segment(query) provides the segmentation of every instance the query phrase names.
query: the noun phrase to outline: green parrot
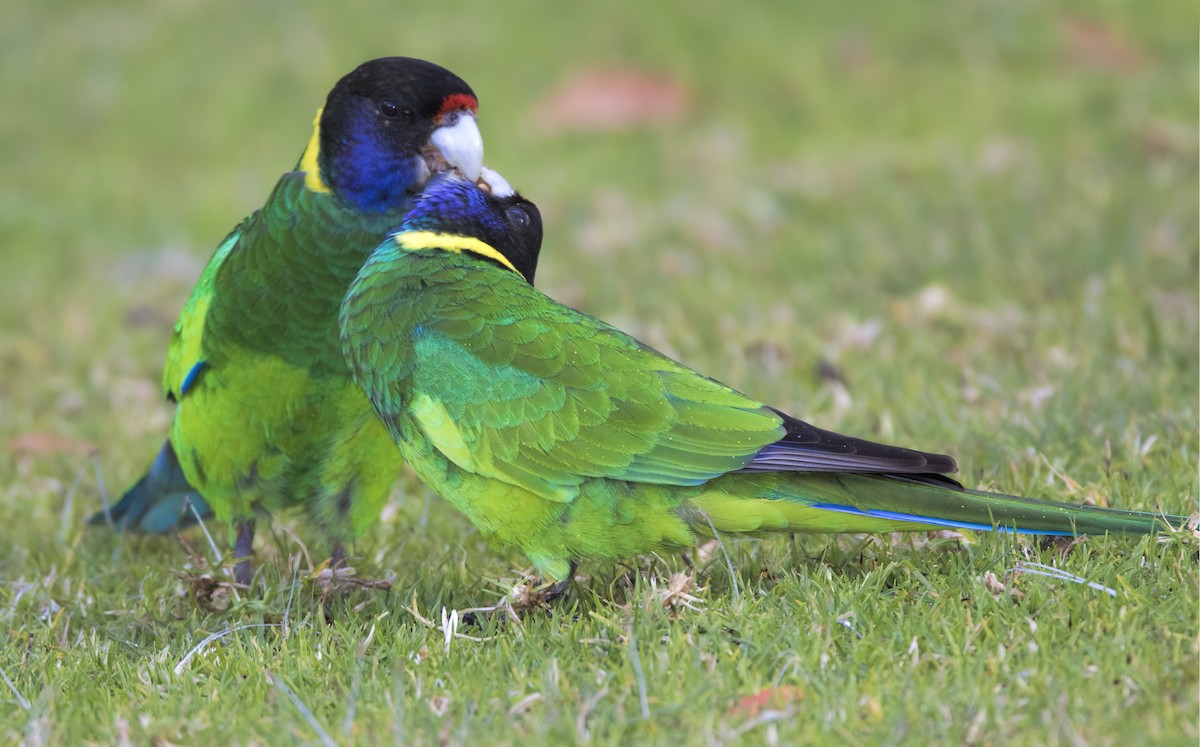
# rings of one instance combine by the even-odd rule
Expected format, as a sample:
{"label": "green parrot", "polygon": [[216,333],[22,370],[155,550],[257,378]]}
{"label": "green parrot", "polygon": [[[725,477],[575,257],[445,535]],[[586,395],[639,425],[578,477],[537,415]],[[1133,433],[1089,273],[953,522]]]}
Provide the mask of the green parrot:
{"label": "green parrot", "polygon": [[1182,523],[1182,517],[1063,504],[965,489],[944,474],[957,470],[952,457],[879,444],[823,430],[761,403],[663,355],[604,322],[553,301],[529,284],[542,238],[537,208],[518,195],[491,195],[466,181],[441,175],[430,183],[399,231],[375,250],[347,291],[339,316],[343,349],[354,375],[415,473],[497,543],[520,546],[542,577],[565,584],[578,560],[618,558],[690,547],[698,534],[784,532],[887,532],[944,528],[997,529],[1036,534],[1151,533]]}
{"label": "green parrot", "polygon": [[395,57],[368,61],[338,81],[315,118],[313,134],[295,169],[282,176],[263,207],[248,217],[220,244],[197,283],[174,328],[162,381],[168,399],[177,405],[169,437],[147,474],[114,506],[91,517],[91,523],[111,522],[118,529],[165,532],[185,523],[184,499],[190,499],[202,515],[210,512],[236,529],[237,581],[250,583],[254,519],[259,514],[301,504],[333,543],[332,564],[344,562],[344,543],[360,536],[378,516],[403,461],[345,364],[338,337],[337,312],[348,286],[374,248],[400,222],[431,175],[452,168],[472,181],[491,176],[502,193],[507,187],[499,176],[483,167],[483,145],[476,122],[477,98],[469,86],[450,71],[423,60]]}

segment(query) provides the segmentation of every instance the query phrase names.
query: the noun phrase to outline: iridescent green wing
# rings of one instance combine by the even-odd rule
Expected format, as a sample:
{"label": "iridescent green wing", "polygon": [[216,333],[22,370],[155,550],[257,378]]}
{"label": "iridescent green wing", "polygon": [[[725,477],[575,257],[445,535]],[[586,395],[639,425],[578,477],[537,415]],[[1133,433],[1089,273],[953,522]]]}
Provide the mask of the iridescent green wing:
{"label": "iridescent green wing", "polygon": [[346,370],[338,339],[336,316],[348,283],[363,265],[368,247],[389,227],[387,212],[365,217],[305,187],[303,171],[283,175],[262,210],[242,224],[241,238],[216,269],[211,282],[212,298],[206,314],[204,354],[213,366],[240,366],[244,352],[274,356],[315,376],[343,376]]}
{"label": "iridescent green wing", "polygon": [[498,272],[474,274],[439,298],[439,319],[422,324],[412,343],[415,360],[410,409],[417,423],[438,449],[463,469],[522,486],[551,500],[570,501],[583,480],[598,477],[677,485],[694,485],[745,466],[761,448],[786,434],[780,416],[752,399],[676,363],[603,322],[552,301],[515,276]]}

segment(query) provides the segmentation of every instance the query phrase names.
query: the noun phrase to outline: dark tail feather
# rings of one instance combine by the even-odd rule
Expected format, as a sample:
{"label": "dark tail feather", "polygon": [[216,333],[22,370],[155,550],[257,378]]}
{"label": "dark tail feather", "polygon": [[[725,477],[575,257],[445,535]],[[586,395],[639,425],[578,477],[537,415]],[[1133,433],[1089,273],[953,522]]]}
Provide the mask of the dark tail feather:
{"label": "dark tail feather", "polygon": [[[167,533],[188,527],[196,522],[196,514],[206,519],[212,515],[210,508],[197,491],[189,484],[184,476],[171,443],[167,441],[144,476],[114,505],[91,516],[87,522],[92,525],[109,524],[119,531],[131,531],[153,533]],[[189,501],[195,513],[188,506]]]}

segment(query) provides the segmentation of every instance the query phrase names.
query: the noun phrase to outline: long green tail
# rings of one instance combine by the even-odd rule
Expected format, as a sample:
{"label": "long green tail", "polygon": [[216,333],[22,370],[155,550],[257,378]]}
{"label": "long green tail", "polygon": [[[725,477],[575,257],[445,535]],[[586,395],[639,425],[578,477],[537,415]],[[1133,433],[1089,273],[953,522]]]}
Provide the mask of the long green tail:
{"label": "long green tail", "polygon": [[690,503],[704,512],[718,531],[741,532],[781,531],[802,532],[890,532],[956,528],[1058,536],[1101,534],[1148,535],[1181,526],[1187,517],[1060,503],[965,489],[950,480],[936,476],[914,476],[792,473],[779,475],[729,475],[711,484]]}

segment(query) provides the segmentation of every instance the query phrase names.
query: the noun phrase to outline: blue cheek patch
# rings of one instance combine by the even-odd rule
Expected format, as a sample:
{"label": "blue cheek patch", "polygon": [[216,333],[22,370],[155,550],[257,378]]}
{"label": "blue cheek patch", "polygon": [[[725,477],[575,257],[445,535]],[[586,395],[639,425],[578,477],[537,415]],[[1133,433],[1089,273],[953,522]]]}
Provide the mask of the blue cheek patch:
{"label": "blue cheek patch", "polygon": [[202,360],[194,365],[185,377],[180,389],[180,397],[184,396],[196,382],[200,374],[206,366],[207,362]]}
{"label": "blue cheek patch", "polygon": [[392,145],[380,140],[380,135],[368,129],[353,134],[346,152],[336,159],[334,167],[338,192],[361,212],[381,212],[396,209],[412,190],[416,179],[417,153],[397,153]]}

